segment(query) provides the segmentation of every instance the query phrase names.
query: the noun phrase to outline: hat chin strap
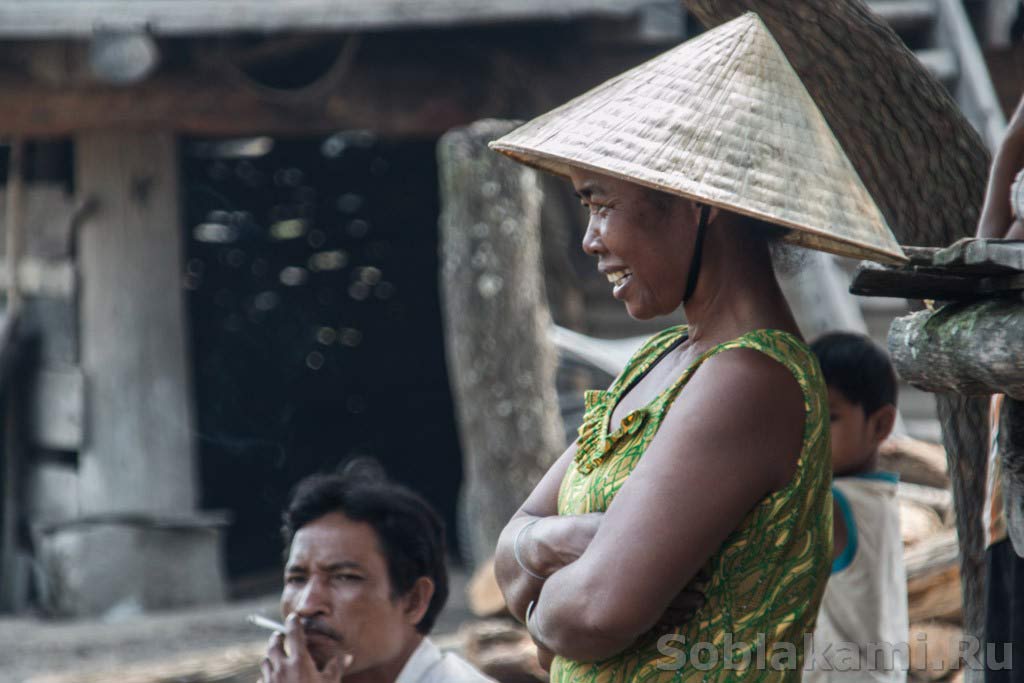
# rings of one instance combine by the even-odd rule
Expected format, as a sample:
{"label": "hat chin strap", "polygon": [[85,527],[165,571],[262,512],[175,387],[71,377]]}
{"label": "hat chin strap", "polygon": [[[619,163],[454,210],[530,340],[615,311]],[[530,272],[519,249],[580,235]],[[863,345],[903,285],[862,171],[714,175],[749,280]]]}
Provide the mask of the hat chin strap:
{"label": "hat chin strap", "polygon": [[685,305],[693,294],[698,282],[702,261],[702,255],[704,239],[708,224],[710,207],[702,204],[700,218],[695,241],[694,250],[691,260],[686,287],[682,301]]}

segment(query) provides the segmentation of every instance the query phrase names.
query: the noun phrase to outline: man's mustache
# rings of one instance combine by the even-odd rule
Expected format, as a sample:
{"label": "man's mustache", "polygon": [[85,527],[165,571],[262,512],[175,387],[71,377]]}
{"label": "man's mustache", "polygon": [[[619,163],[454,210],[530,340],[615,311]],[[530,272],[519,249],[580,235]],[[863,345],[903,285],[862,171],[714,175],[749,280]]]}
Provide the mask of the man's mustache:
{"label": "man's mustache", "polygon": [[299,621],[304,630],[308,632],[315,632],[333,639],[339,642],[343,640],[342,635],[337,631],[322,621],[312,618],[301,618]]}

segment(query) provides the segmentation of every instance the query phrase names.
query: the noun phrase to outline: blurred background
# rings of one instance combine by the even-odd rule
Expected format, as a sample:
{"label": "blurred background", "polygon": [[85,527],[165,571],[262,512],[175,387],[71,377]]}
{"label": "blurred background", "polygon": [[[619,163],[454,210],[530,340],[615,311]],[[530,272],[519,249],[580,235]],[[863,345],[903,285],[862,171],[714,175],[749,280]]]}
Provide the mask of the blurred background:
{"label": "blurred background", "polygon": [[[0,453],[0,680],[84,680],[83,672],[183,651],[263,640],[240,621],[249,610],[273,611],[281,570],[280,512],[294,483],[309,473],[333,469],[353,456],[371,456],[437,506],[447,523],[457,587],[488,559],[474,531],[473,496],[493,495],[496,509],[517,504],[533,477],[572,440],[581,415],[583,389],[604,387],[642,337],[683,318],[633,322],[609,295],[608,284],[579,249],[585,218],[566,184],[539,178],[535,270],[543,289],[533,308],[554,323],[536,343],[541,372],[549,353],[559,436],[542,438],[528,468],[480,475],[481,492],[468,491],[477,443],[451,377],[460,357],[444,314],[474,315],[445,298],[471,284],[446,275],[442,213],[447,202],[487,201],[486,189],[469,183],[442,191],[447,162],[437,151],[443,134],[483,119],[517,120],[532,117],[703,31],[682,3],[663,0],[466,1],[226,0],[169,3],[144,0],[0,0],[0,392],[3,398]],[[1024,87],[1024,17],[1018,0],[876,0],[868,3],[946,89],[991,148]],[[785,282],[807,336],[838,326],[869,332],[884,344],[890,320],[908,309],[902,300],[851,298],[845,291],[855,264],[816,256],[806,280]],[[902,434],[926,442],[940,441],[933,398],[906,386],[901,392]],[[451,632],[472,615],[459,589],[441,626]]]}

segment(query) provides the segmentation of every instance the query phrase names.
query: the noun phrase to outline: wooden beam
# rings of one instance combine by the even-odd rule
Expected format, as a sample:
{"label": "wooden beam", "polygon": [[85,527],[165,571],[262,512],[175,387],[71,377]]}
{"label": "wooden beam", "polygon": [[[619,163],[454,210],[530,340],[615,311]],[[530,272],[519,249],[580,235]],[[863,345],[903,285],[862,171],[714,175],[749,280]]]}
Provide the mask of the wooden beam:
{"label": "wooden beam", "polygon": [[932,265],[956,270],[958,272],[975,272],[986,275],[1001,271],[1010,272],[1024,272],[1024,241],[983,238],[966,238],[936,252],[932,258]]}
{"label": "wooden beam", "polygon": [[236,136],[255,134],[316,134],[351,128],[372,129],[382,134],[398,136],[437,135],[454,126],[465,124],[489,113],[487,96],[491,88],[473,73],[429,69],[410,63],[405,74],[383,68],[375,73],[368,69],[353,74],[339,91],[318,102],[303,105],[278,103],[260,91],[222,76],[200,72],[154,79],[135,87],[51,87],[24,79],[0,79],[0,88],[5,94],[5,104],[0,110],[0,134],[45,137],[70,135],[77,131],[95,129],[157,129],[186,134]]}
{"label": "wooden beam", "polygon": [[635,15],[642,7],[660,4],[653,0],[518,0],[291,0],[284,2],[261,0],[79,0],[72,2],[65,0],[1,0],[0,5],[0,38],[80,38],[92,36],[97,29],[144,29],[153,35],[178,37],[245,32],[271,33],[289,30],[315,32],[342,31],[376,31],[408,28],[445,27],[518,22],[563,21],[581,18],[621,19]]}
{"label": "wooden beam", "polygon": [[888,344],[895,368],[902,379],[923,390],[936,393],[953,392],[968,396],[981,396],[998,393],[1004,393],[1019,400],[1024,399],[1024,365],[1020,360],[1024,355],[1024,301],[998,299],[966,304],[949,304],[934,312],[922,311],[895,320],[890,330]]}
{"label": "wooden beam", "polygon": [[969,299],[1024,290],[1024,241],[1011,241],[975,238],[961,239],[947,248],[912,248],[909,253],[910,263],[899,266],[887,266],[866,262],[860,265],[849,288],[851,292],[858,295],[941,300]]}
{"label": "wooden beam", "polygon": [[[269,68],[262,49],[212,41],[184,41],[157,76],[135,86],[119,87],[94,83],[73,72],[48,79],[18,70],[25,54],[12,43],[0,43],[0,87],[6,97],[0,111],[0,136],[53,137],[102,128],[164,130],[184,134],[219,136],[272,135],[313,135],[345,129],[368,129],[389,137],[415,136],[438,137],[448,130],[485,118],[521,119],[538,114],[651,57],[659,48],[636,44],[594,45],[592,27],[549,26],[525,35],[466,30],[447,33],[441,46],[437,35],[427,32],[361,36],[350,62],[338,55],[341,68],[332,68],[299,90],[275,89],[254,80],[241,69]],[[320,44],[337,40],[342,51],[349,42],[336,37],[294,42],[280,37],[265,46],[297,51],[299,43]]]}

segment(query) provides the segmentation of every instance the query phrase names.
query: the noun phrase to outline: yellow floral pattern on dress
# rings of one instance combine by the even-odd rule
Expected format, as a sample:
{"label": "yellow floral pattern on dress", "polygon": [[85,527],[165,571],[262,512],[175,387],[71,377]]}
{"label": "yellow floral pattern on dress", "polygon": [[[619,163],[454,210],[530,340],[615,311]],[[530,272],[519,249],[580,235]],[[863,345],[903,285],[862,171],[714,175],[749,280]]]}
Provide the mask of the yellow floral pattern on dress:
{"label": "yellow floral pattern on dress", "polygon": [[[706,603],[689,622],[672,632],[671,651],[657,646],[663,632],[642,637],[631,649],[601,662],[578,662],[556,657],[551,670],[551,683],[635,683],[753,681],[799,681],[805,634],[811,634],[831,566],[832,540],[831,472],[827,391],[816,359],[805,344],[792,335],[778,330],[757,330],[711,349],[690,366],[679,379],[645,406],[629,413],[613,433],[609,433],[611,415],[623,394],[688,333],[683,325],[655,335],[634,356],[608,391],[588,391],[585,396],[586,414],[580,428],[575,462],[561,483],[557,511],[563,516],[605,511],[650,444],[676,396],[703,362],[717,353],[742,348],[760,351],[787,367],[799,383],[805,400],[804,438],[796,473],[788,485],[764,498],[712,556],[690,587],[705,594]],[[704,646],[703,662],[690,661],[692,647],[701,642],[715,647],[715,663]],[[734,657],[727,664],[726,650]],[[792,643],[792,651],[781,643]]]}

